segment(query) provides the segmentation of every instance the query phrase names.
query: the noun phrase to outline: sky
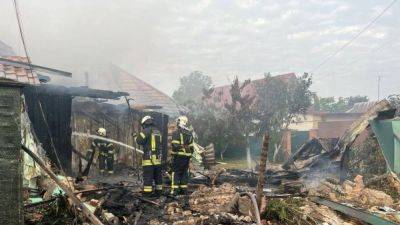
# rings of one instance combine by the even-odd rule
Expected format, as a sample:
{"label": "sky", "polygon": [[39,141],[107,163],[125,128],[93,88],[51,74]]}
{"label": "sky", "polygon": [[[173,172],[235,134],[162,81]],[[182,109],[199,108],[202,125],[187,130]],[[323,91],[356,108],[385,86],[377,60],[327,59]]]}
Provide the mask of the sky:
{"label": "sky", "polygon": [[[313,81],[312,90],[321,96],[336,96],[367,95],[373,100],[377,98],[378,76],[381,76],[381,97],[400,92],[400,1],[395,3],[379,20],[350,45],[318,69],[314,70],[321,62],[340,48],[351,39],[380,13],[393,0],[354,0],[350,1],[328,0],[290,0],[286,1],[230,0],[113,0],[18,0],[28,50],[33,63],[72,72],[77,82],[83,82],[82,75],[86,70],[89,74],[91,83],[101,79],[101,69],[111,63],[119,66],[164,92],[170,95],[179,85],[179,78],[193,71],[201,71],[205,74],[211,76],[215,86],[229,84],[234,77],[255,79],[262,78],[264,73],[269,72],[273,75],[294,72],[298,74],[312,71]],[[24,55],[12,0],[0,0],[0,40],[8,44],[20,55]]]}

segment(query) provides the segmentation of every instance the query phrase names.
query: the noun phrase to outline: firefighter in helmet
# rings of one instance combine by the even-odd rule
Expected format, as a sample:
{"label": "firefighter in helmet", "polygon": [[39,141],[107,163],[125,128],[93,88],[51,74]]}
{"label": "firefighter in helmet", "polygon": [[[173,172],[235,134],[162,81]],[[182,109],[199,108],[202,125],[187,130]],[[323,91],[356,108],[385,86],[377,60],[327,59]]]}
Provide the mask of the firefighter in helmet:
{"label": "firefighter in helmet", "polygon": [[173,132],[171,146],[172,144],[172,168],[171,195],[186,194],[188,185],[187,187],[189,176],[189,165],[192,154],[194,150],[194,142],[192,133],[189,128],[188,123],[188,118],[185,116],[180,116],[177,120],[177,130]]}
{"label": "firefighter in helmet", "polygon": [[[97,138],[92,141],[91,150],[90,148],[89,154],[95,154],[96,149],[97,150],[99,151],[98,159],[98,163],[100,172],[102,175],[109,174],[113,174],[114,172],[114,155],[115,151],[114,149],[114,145],[108,141],[101,139]],[[105,128],[101,127],[97,130],[97,134],[102,137],[106,138],[107,136],[107,132]]]}
{"label": "firefighter in helmet", "polygon": [[162,137],[161,133],[155,124],[154,119],[150,116],[144,116],[141,121],[142,131],[137,135],[135,135],[137,144],[142,146],[143,154],[142,158],[143,178],[143,194],[150,196],[161,196],[163,187],[162,182],[162,169],[161,165],[162,143]]}

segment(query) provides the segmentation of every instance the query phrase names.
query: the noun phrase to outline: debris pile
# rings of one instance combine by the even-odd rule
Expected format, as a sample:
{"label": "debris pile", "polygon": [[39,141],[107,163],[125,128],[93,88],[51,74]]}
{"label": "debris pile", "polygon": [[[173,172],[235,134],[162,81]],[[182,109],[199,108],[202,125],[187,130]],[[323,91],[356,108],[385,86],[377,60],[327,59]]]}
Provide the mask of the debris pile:
{"label": "debris pile", "polygon": [[235,187],[231,184],[227,183],[223,183],[220,187],[211,187],[203,186],[199,187],[196,191],[191,194],[189,201],[191,208],[196,211],[207,214],[211,214],[223,212],[230,212],[232,209],[233,200],[234,201],[238,199],[239,195],[236,191]]}
{"label": "debris pile", "polygon": [[360,174],[354,178],[354,181],[345,180],[342,185],[338,184],[332,183],[328,181],[322,182],[319,186],[314,189],[312,187],[309,191],[309,196],[314,196],[323,197],[331,200],[337,202],[347,202],[357,204],[361,207],[384,206],[393,206],[394,202],[391,196],[382,191],[377,190],[365,187],[362,176]]}
{"label": "debris pile", "polygon": [[[168,224],[177,225],[226,224],[246,225],[255,224],[291,224],[357,225],[376,221],[391,224],[400,223],[400,179],[390,171],[380,175],[376,174],[356,174],[348,169],[348,154],[357,136],[367,128],[369,119],[380,117],[380,110],[388,110],[387,102],[382,102],[353,124],[340,139],[313,139],[303,145],[288,161],[281,165],[267,165],[265,173],[260,169],[260,173],[266,176],[265,189],[259,188],[264,195],[258,207],[253,194],[260,174],[249,170],[224,170],[210,165],[210,169],[194,171],[187,195],[173,196],[166,195],[156,198],[142,196],[140,183],[135,176],[128,181],[127,176],[123,175],[122,182],[109,182],[116,178],[88,180],[76,184],[72,178],[59,176],[55,177],[51,171],[47,171],[50,177],[40,181],[43,202],[38,205],[27,204],[27,224],[35,224],[46,221],[50,217],[55,217],[61,220],[79,224],[85,221],[100,221],[96,225],[106,224],[135,225],[143,224],[162,225]],[[29,213],[29,209],[42,207],[42,209]],[[70,196],[75,193],[76,198]]]}

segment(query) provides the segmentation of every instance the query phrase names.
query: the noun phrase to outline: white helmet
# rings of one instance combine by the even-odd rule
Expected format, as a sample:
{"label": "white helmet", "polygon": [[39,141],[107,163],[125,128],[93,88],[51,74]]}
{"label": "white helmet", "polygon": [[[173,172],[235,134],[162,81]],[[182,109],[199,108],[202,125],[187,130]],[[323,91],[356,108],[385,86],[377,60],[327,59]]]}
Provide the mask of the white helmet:
{"label": "white helmet", "polygon": [[149,123],[151,119],[152,122],[154,120],[151,116],[147,115],[148,116],[144,116],[141,121],[141,124],[144,125],[145,123]]}
{"label": "white helmet", "polygon": [[188,125],[188,118],[185,116],[179,116],[176,121],[177,121],[178,128],[179,127],[183,129],[189,130]]}
{"label": "white helmet", "polygon": [[107,134],[106,129],[102,127],[100,127],[97,131],[97,132],[100,136],[104,136],[104,138]]}

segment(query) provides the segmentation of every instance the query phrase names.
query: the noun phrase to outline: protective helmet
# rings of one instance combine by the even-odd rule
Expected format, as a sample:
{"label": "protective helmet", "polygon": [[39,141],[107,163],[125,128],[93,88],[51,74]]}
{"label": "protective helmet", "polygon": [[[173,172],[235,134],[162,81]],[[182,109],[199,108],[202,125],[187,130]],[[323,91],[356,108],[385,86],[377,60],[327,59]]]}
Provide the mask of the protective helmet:
{"label": "protective helmet", "polygon": [[102,127],[100,127],[97,131],[98,135],[103,136],[105,137],[107,134],[106,129]]}
{"label": "protective helmet", "polygon": [[147,115],[148,116],[144,116],[141,121],[142,126],[143,125],[147,124],[151,124],[155,121],[154,120],[151,116]]}
{"label": "protective helmet", "polygon": [[177,119],[177,126],[183,129],[189,130],[188,123],[188,118],[185,116],[179,116]]}

